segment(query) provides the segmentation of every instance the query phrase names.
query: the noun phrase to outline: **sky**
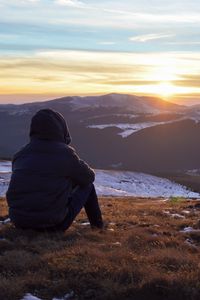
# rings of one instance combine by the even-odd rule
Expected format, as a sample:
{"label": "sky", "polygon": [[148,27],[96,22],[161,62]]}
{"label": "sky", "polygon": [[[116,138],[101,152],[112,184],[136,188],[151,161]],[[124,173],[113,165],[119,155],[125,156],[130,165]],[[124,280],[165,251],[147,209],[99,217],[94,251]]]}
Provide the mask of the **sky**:
{"label": "sky", "polygon": [[157,96],[167,100],[186,105],[200,103],[200,0],[126,0],[122,1],[110,0],[6,0],[0,0],[0,103],[18,103],[41,100],[70,95],[91,95],[111,93],[119,93]]}

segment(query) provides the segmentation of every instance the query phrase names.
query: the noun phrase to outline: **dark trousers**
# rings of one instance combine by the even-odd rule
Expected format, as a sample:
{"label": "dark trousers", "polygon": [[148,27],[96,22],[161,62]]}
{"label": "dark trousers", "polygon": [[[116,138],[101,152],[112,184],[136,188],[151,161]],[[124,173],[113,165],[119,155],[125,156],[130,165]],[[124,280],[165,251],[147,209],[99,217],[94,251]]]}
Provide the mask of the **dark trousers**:
{"label": "dark trousers", "polygon": [[69,199],[68,212],[65,218],[62,223],[59,224],[54,227],[55,230],[65,230],[69,228],[72,223],[83,207],[84,207],[91,226],[92,227],[102,228],[103,224],[102,217],[94,184],[90,184],[84,187],[77,187],[72,194]]}

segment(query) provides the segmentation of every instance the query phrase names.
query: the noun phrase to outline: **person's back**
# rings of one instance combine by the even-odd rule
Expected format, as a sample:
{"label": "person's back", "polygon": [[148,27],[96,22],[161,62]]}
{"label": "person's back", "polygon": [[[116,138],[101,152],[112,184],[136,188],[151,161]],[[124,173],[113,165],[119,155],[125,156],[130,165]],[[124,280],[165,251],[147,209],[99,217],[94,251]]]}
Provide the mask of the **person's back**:
{"label": "person's back", "polygon": [[[73,148],[67,146],[71,141],[70,135],[64,119],[60,113],[47,109],[39,111],[33,118],[31,124],[30,135],[31,141],[21,150],[14,155],[12,166],[12,175],[10,184],[7,193],[7,198],[9,209],[9,214],[12,221],[17,227],[26,228],[54,228],[65,221],[70,212],[70,206],[75,205],[76,202],[72,203],[72,190],[75,185],[83,188],[92,184],[95,176],[93,170],[83,161],[77,156]],[[75,217],[78,212],[73,216],[70,216],[70,219]],[[99,221],[103,222],[99,214]],[[69,225],[62,227],[65,229]]]}

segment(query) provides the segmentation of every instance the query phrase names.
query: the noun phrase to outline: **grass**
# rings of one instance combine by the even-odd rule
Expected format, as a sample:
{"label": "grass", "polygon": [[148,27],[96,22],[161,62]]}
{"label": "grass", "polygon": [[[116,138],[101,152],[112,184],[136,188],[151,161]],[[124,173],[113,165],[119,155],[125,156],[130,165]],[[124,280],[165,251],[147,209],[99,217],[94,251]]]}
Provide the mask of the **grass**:
{"label": "grass", "polygon": [[[0,300],[21,300],[26,293],[30,293],[44,300],[49,300],[55,297],[61,297],[74,290],[75,296],[69,299],[123,300],[133,299],[174,300],[193,300],[200,299],[200,234],[198,230],[190,233],[179,232],[185,227],[200,228],[200,202],[194,200],[168,201],[157,199],[113,198],[109,197],[100,199],[103,214],[109,228],[105,231],[92,231],[89,226],[81,224],[87,220],[83,210],[69,230],[64,233],[40,233],[30,230],[20,230],[15,228],[10,224],[0,226]],[[0,199],[0,219],[6,218],[7,213],[6,199]]]}
{"label": "grass", "polygon": [[170,201],[171,204],[177,204],[183,201],[185,201],[185,199],[181,197],[170,197],[169,201]]}

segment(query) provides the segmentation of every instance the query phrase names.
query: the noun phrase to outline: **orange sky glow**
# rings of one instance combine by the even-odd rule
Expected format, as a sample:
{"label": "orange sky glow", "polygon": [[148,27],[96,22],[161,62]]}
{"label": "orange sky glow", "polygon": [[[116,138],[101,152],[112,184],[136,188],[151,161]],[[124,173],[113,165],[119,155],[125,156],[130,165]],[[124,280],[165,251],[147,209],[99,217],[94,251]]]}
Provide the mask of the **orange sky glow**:
{"label": "orange sky glow", "polygon": [[191,104],[200,98],[200,79],[198,74],[200,67],[200,53],[161,53],[129,53],[78,51],[62,51],[44,51],[38,52],[30,57],[12,57],[0,59],[0,100],[2,103],[11,102],[23,102],[48,99],[68,95],[85,95],[111,93],[111,92],[144,95],[151,95],[158,96],[167,100],[188,104],[187,99]]}
{"label": "orange sky glow", "polygon": [[110,93],[116,93],[157,96],[169,101],[188,105],[200,102],[200,53],[199,48],[200,2],[195,0],[188,1],[170,0],[166,1],[150,0],[99,1],[93,0],[0,0],[1,19],[0,24],[0,103],[20,103],[41,100],[70,95],[94,95]]}

